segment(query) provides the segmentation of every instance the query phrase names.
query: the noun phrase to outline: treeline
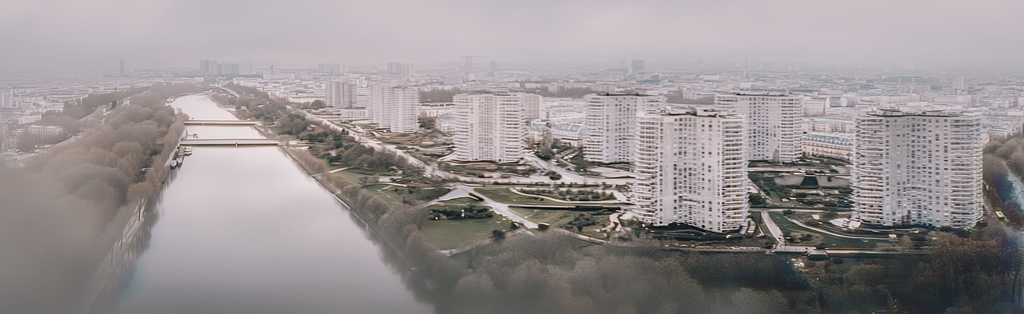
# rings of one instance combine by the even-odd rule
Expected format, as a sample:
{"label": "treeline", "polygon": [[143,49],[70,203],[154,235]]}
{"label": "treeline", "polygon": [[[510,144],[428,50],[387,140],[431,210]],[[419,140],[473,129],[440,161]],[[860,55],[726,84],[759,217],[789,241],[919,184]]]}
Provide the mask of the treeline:
{"label": "treeline", "polygon": [[816,279],[813,290],[818,299],[821,311],[825,313],[845,312],[853,308],[857,312],[868,312],[880,309],[889,309],[888,303],[890,295],[897,311],[909,313],[1018,313],[1020,308],[1021,264],[1022,260],[1020,249],[1014,240],[999,227],[980,230],[968,238],[949,233],[939,233],[931,254],[925,258],[908,255],[874,259],[855,266],[844,274],[831,262],[823,262],[823,271],[814,275]]}
{"label": "treeline", "polygon": [[527,93],[531,93],[540,95],[544,97],[573,98],[582,98],[589,94],[597,93],[597,91],[587,87],[560,87],[553,91],[547,86],[541,86],[543,87],[523,90]]}
{"label": "treeline", "polygon": [[1024,204],[1020,204],[1011,192],[1015,190],[1008,177],[1014,175],[1018,178],[1024,177],[1024,139],[1020,133],[1004,140],[992,140],[984,147],[983,168],[983,175],[985,182],[990,188],[986,190],[986,196],[995,204],[997,209],[1002,209],[1009,223],[1019,229],[1024,227]]}
{"label": "treeline", "polygon": [[288,104],[287,100],[273,98],[268,94],[255,88],[243,86],[231,83],[224,86],[239,94],[239,97],[226,97],[222,95],[214,95],[213,98],[219,103],[225,106],[233,106],[240,118],[261,120],[268,124],[272,124],[282,117],[288,114]]}
{"label": "treeline", "polygon": [[686,98],[683,94],[682,90],[668,92],[666,96],[667,97],[666,102],[676,104],[714,104],[714,96],[706,96],[695,99]]}
{"label": "treeline", "polygon": [[448,90],[442,89],[420,90],[419,93],[419,101],[422,103],[430,103],[449,102],[453,102],[453,96],[457,94],[463,93],[466,91],[456,88]]}
{"label": "treeline", "polygon": [[[25,161],[25,166],[0,170],[0,197],[3,201],[0,213],[0,270],[0,281],[6,282],[0,289],[0,301],[7,313],[69,313],[76,297],[96,266],[95,240],[123,204],[134,204],[152,196],[164,177],[165,153],[174,148],[183,129],[184,116],[175,116],[172,108],[164,105],[162,100],[182,90],[197,90],[195,86],[158,85],[136,91],[131,105],[116,108],[104,117],[104,123],[90,129],[79,138],[53,147]],[[63,115],[73,119],[80,114],[72,110]]]}

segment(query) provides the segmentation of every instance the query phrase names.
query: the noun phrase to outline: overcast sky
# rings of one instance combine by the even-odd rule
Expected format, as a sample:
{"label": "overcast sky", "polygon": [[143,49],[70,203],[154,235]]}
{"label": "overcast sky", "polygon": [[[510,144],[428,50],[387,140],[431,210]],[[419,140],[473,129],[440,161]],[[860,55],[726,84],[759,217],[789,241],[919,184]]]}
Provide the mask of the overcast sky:
{"label": "overcast sky", "polygon": [[945,0],[767,1],[724,0],[612,1],[507,0],[503,1],[434,0],[414,1],[378,0],[346,1],[312,0],[267,1],[263,0],[3,0],[0,10],[0,72],[30,69],[116,69],[118,59],[125,59],[128,68],[197,67],[199,59],[233,61],[245,59],[285,61],[297,65],[325,62],[361,64],[395,61],[419,63],[461,61],[460,55],[489,55],[501,62],[616,62],[621,59],[644,59],[652,61],[741,61],[745,60],[862,63],[903,63],[961,65],[1021,64],[1024,57],[1024,0],[949,1]]}

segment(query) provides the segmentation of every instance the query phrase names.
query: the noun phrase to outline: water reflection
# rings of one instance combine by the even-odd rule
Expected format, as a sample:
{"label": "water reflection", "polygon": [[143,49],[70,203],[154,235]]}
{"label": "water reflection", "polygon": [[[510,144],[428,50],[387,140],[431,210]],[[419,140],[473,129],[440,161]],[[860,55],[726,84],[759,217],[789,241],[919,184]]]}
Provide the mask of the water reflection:
{"label": "water reflection", "polygon": [[[404,264],[352,215],[346,215],[342,205],[277,147],[195,147],[193,155],[174,173],[175,178],[167,183],[153,211],[161,220],[146,229],[149,234],[140,244],[134,269],[126,274],[121,296],[109,311],[115,313],[284,313],[331,312],[420,313],[431,312],[426,289]],[[209,108],[209,99],[186,95],[173,103],[195,119],[225,118]],[[255,131],[248,127],[207,127],[202,128],[201,138],[227,138],[238,135],[239,129]]]}

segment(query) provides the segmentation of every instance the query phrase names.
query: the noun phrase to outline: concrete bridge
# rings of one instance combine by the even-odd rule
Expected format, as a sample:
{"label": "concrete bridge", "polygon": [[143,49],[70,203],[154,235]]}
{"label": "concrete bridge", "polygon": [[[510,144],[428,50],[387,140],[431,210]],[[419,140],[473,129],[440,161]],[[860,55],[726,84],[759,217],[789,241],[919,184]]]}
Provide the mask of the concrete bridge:
{"label": "concrete bridge", "polygon": [[178,145],[187,146],[260,146],[273,146],[280,145],[280,141],[265,139],[182,139]]}
{"label": "concrete bridge", "polygon": [[187,120],[183,123],[186,125],[209,125],[232,126],[255,126],[260,122],[253,120]]}

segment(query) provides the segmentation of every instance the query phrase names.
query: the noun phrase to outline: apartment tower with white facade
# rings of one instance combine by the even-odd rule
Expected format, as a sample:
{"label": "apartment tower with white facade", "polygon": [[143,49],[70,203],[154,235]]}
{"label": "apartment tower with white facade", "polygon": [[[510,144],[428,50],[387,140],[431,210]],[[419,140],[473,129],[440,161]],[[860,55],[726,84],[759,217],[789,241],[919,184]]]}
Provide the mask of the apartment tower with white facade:
{"label": "apartment tower with white facade", "polygon": [[746,119],[747,143],[748,160],[759,160],[788,163],[796,161],[802,153],[802,138],[803,98],[774,92],[740,92],[742,93],[722,94],[715,96],[715,107],[730,112],[741,115]]}
{"label": "apartment tower with white facade", "polygon": [[633,154],[635,150],[635,123],[637,114],[641,112],[660,109],[665,103],[656,97],[634,94],[601,93],[586,95],[586,126],[583,137],[583,151],[585,160],[592,162],[605,163],[628,163],[633,161]]}
{"label": "apartment tower with white facade", "polygon": [[395,82],[389,81],[370,82],[369,95],[370,106],[369,109],[369,115],[373,122],[377,122],[378,128],[384,128],[396,133],[412,133],[419,129],[418,120],[418,112],[419,98],[418,89],[409,87],[396,86]]}
{"label": "apartment tower with white facade", "polygon": [[884,226],[911,225],[943,226],[963,229],[972,227],[981,219],[983,212],[982,187],[982,150],[988,138],[982,127],[979,116],[960,112],[954,109],[930,106],[887,106],[858,117],[854,148],[852,181],[855,214],[863,223]]}
{"label": "apartment tower with white facade", "polygon": [[393,105],[391,107],[391,113],[388,118],[390,119],[389,127],[391,132],[400,133],[415,133],[419,128],[418,114],[419,100],[419,96],[418,89],[413,87],[397,87],[391,89]]}
{"label": "apartment tower with white facade", "polygon": [[637,141],[633,171],[637,179],[633,184],[633,195],[642,222],[659,226],[675,223],[680,223],[715,232],[727,232],[740,229],[748,213],[747,186],[747,164],[745,124],[741,116],[708,108],[690,107],[686,108],[674,108],[641,113],[636,116],[636,137]]}
{"label": "apartment tower with white facade", "polygon": [[454,138],[455,147],[454,158],[461,161],[492,161],[501,163],[508,162],[516,162],[523,158],[525,145],[526,129],[525,112],[523,104],[525,98],[535,96],[530,94],[518,93],[495,92],[491,93],[469,93],[459,94],[454,96],[456,123]]}
{"label": "apartment tower with white facade", "polygon": [[325,83],[325,105],[333,108],[342,109],[348,109],[354,107],[356,102],[356,98],[355,89],[353,85],[346,81],[329,81]]}

